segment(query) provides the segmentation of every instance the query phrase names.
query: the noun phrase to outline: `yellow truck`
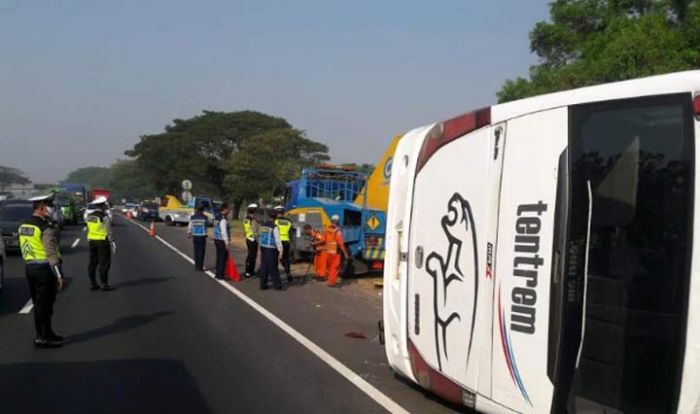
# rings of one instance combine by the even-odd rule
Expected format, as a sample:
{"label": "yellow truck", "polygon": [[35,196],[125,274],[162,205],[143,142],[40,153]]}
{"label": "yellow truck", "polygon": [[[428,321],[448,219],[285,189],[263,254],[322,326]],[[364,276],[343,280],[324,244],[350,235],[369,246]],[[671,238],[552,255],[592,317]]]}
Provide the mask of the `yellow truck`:
{"label": "yellow truck", "polygon": [[203,196],[192,197],[187,204],[183,204],[175,195],[167,195],[163,197],[159,211],[159,216],[167,225],[171,226],[181,224],[188,224],[191,216],[194,212],[195,206],[202,204],[205,210],[205,214],[211,223],[216,212],[213,200],[209,197]]}

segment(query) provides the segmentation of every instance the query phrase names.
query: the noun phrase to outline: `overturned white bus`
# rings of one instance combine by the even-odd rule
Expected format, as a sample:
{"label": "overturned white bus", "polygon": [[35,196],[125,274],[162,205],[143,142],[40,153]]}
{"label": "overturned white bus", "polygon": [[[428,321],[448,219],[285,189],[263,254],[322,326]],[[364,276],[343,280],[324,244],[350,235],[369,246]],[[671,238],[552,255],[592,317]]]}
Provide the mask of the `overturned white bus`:
{"label": "overturned white bus", "polygon": [[492,413],[700,413],[700,255],[700,243],[693,243],[696,184],[695,151],[700,115],[700,71],[690,71],[574,90],[493,106],[406,133],[396,150],[391,177],[384,284],[384,328],[388,361],[395,371],[448,400]]}

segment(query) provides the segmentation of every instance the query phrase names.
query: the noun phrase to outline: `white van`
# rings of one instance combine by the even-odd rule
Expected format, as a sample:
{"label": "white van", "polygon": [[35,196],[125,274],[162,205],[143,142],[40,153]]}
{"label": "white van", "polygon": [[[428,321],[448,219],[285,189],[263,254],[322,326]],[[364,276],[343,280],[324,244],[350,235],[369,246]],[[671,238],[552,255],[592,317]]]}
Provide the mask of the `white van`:
{"label": "white van", "polygon": [[408,132],[399,144],[394,158],[389,199],[384,287],[384,328],[388,361],[395,371],[446,399],[489,413],[700,413],[700,262],[692,259],[700,244],[693,241],[694,228],[700,227],[700,219],[694,218],[696,189],[695,142],[700,136],[700,71],[690,71],[568,91],[497,105]]}

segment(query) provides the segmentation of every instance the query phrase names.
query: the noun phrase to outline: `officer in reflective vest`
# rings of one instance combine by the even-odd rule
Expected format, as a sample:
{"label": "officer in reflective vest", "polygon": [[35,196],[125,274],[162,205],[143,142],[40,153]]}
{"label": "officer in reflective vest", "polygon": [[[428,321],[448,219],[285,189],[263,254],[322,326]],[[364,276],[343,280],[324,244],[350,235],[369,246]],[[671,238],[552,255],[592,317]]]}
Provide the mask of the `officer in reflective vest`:
{"label": "officer in reflective vest", "polygon": [[206,248],[207,232],[207,226],[208,224],[206,215],[204,213],[204,205],[198,204],[195,209],[195,213],[190,218],[187,231],[188,237],[192,239],[193,243],[194,257],[194,266],[196,271],[204,271],[203,266]]}
{"label": "officer in reflective vest", "polygon": [[280,261],[285,271],[288,282],[292,282],[290,258],[290,234],[292,227],[292,222],[284,217],[285,211],[282,206],[276,206],[275,210],[277,214],[277,219],[275,220],[275,224],[278,228],[283,249]]}
{"label": "officer in reflective vest", "polygon": [[257,257],[258,245],[257,236],[259,229],[256,213],[258,206],[254,203],[249,205],[248,205],[245,217],[243,221],[244,231],[246,239],[247,255],[245,265],[245,277],[255,277],[255,269]]}
{"label": "officer in reflective vest", "polygon": [[21,224],[18,230],[22,257],[25,264],[25,271],[33,304],[34,322],[36,331],[35,346],[45,348],[62,346],[63,338],[53,331],[51,319],[57,292],[62,289],[64,281],[61,269],[61,258],[54,225],[50,219],[53,207],[53,195],[31,198],[33,205],[33,216]]}
{"label": "officer in reflective vest", "polygon": [[[91,284],[91,290],[112,291],[113,287],[109,285],[108,275],[111,264],[111,258],[112,254],[116,254],[116,244],[113,237],[112,230],[112,222],[106,210],[106,205],[107,199],[103,196],[99,196],[92,201],[96,208],[93,212],[88,215],[86,221],[89,252],[88,274]],[[101,286],[97,283],[96,274],[99,268]]]}
{"label": "officer in reflective vest", "polygon": [[228,251],[230,242],[230,229],[227,217],[230,211],[229,204],[227,203],[222,203],[219,213],[215,216],[213,226],[213,235],[216,252],[216,262],[215,277],[218,279],[225,279],[225,271],[229,253]]}
{"label": "officer in reflective vest", "polygon": [[260,281],[260,289],[265,290],[269,288],[267,285],[268,277],[271,278],[274,290],[282,290],[281,280],[280,279],[278,265],[279,254],[283,249],[278,228],[275,224],[276,212],[273,210],[269,212],[269,219],[260,227],[258,240],[260,245],[261,254]]}

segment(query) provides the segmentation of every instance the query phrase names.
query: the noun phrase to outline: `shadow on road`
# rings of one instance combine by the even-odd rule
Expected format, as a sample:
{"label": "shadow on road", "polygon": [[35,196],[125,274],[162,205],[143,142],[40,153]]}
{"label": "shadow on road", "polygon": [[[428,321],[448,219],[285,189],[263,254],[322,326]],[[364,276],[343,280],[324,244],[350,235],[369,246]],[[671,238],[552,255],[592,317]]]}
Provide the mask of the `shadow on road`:
{"label": "shadow on road", "polygon": [[136,328],[143,325],[153,322],[155,320],[164,316],[172,315],[175,312],[169,311],[164,311],[146,315],[136,315],[123,317],[114,321],[108,325],[95,329],[68,337],[66,342],[71,344],[83,342],[98,338],[103,336]]}
{"label": "shadow on road", "polygon": [[9,278],[9,277],[4,280],[3,292],[0,296],[0,316],[13,313],[17,313],[25,304],[29,296],[29,292],[26,279],[23,277],[17,277]]}
{"label": "shadow on road", "polygon": [[434,401],[438,403],[447,407],[456,412],[468,414],[477,414],[477,412],[470,409],[466,407],[461,405],[457,405],[442,398],[425,390],[418,385],[409,380],[402,376],[394,373],[394,379],[405,384],[407,386],[423,394],[424,397],[428,400]]}
{"label": "shadow on road", "polygon": [[213,412],[182,361],[170,359],[132,359],[124,360],[85,362],[51,362],[0,364],[0,388],[2,392],[2,412],[23,413],[53,412],[68,413],[206,413]]}
{"label": "shadow on road", "polygon": [[167,277],[163,278],[146,278],[130,280],[118,283],[114,286],[119,289],[124,288],[134,287],[157,284],[167,282],[175,278],[173,277]]}

